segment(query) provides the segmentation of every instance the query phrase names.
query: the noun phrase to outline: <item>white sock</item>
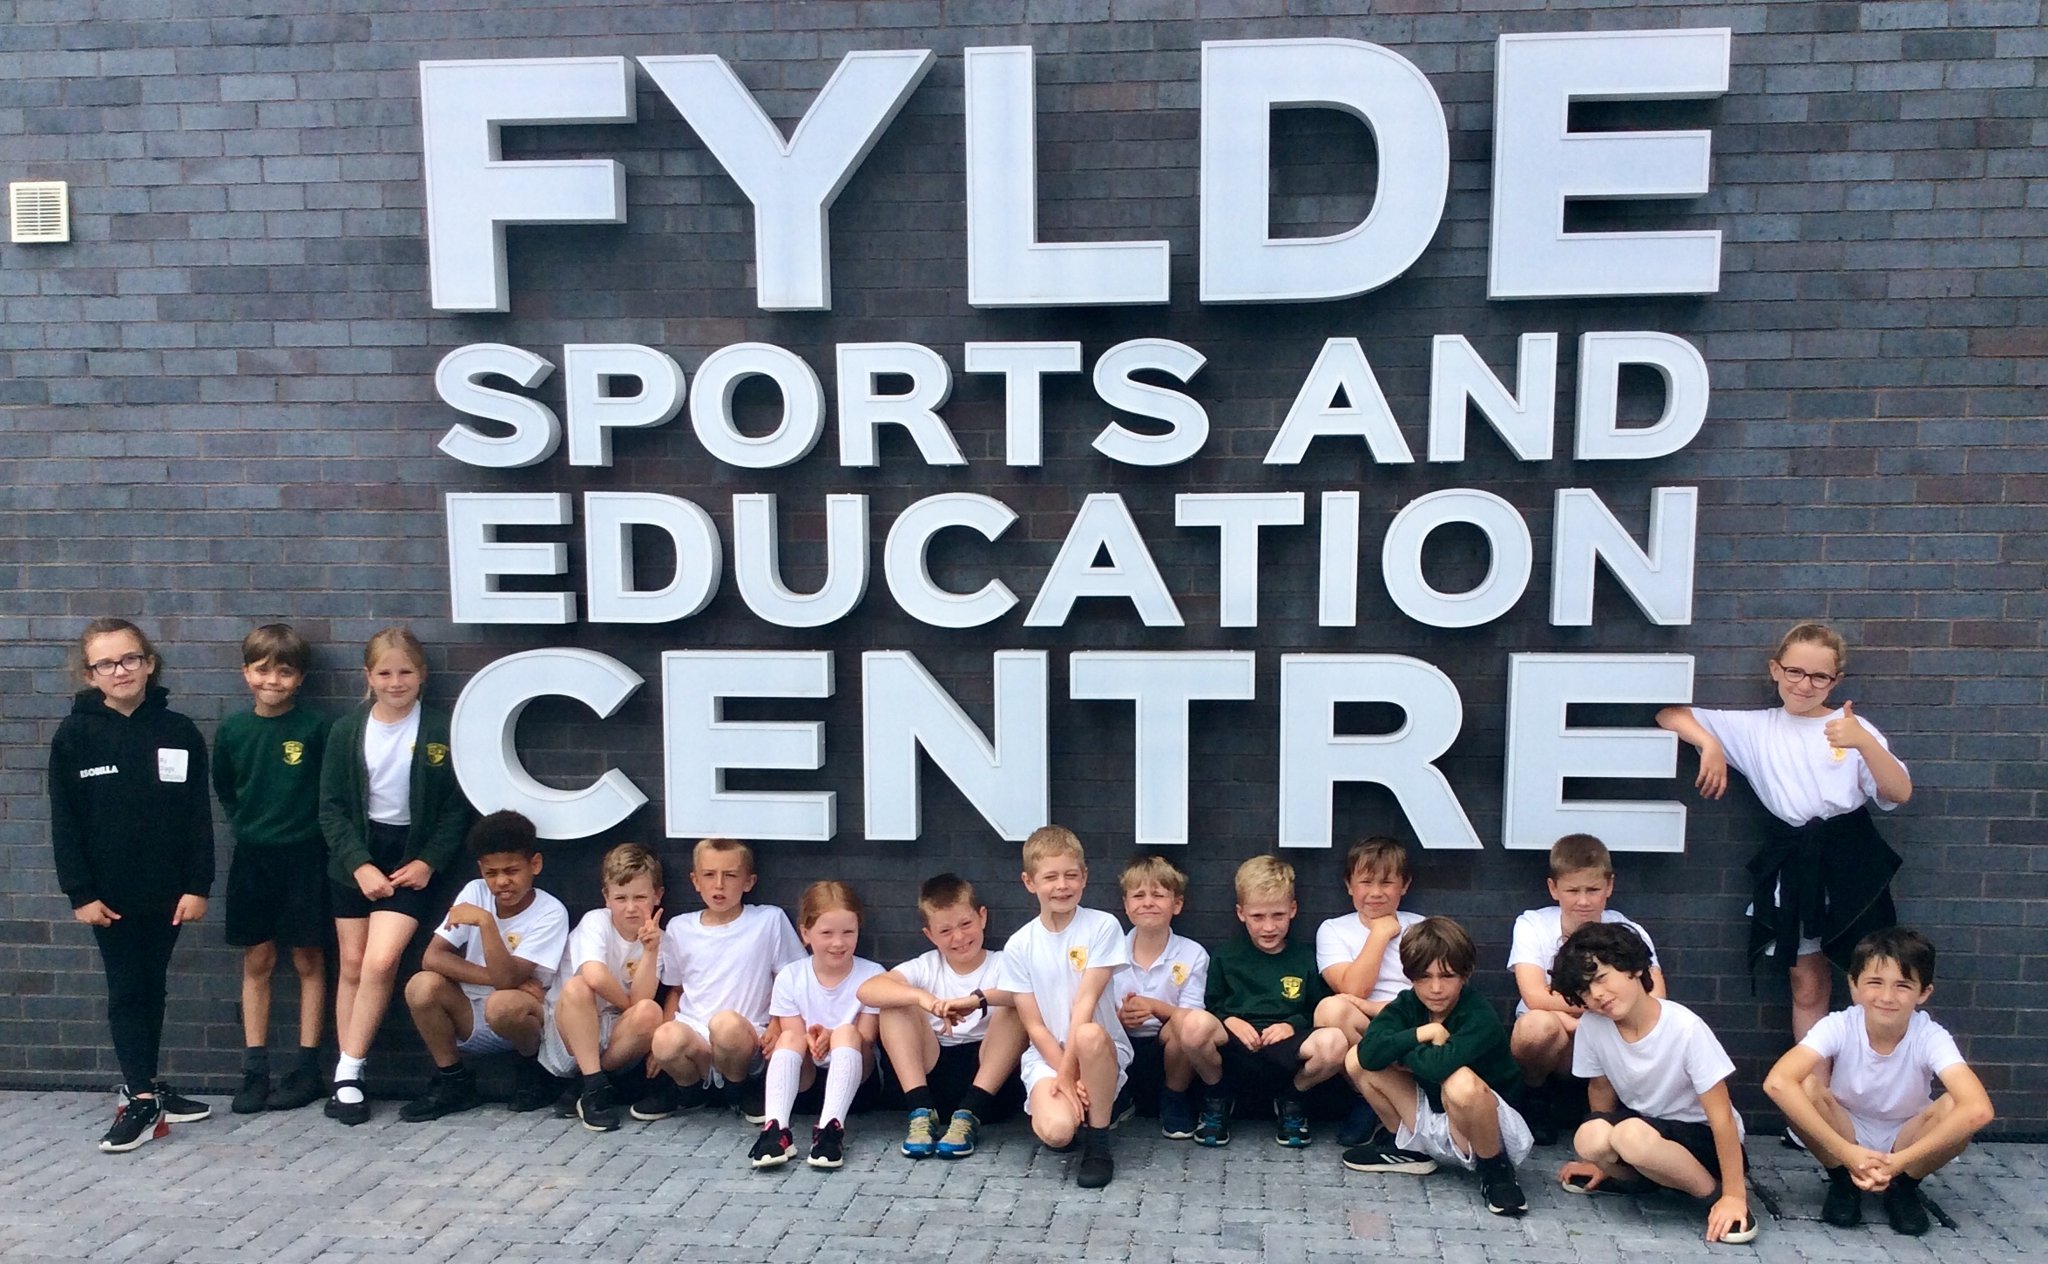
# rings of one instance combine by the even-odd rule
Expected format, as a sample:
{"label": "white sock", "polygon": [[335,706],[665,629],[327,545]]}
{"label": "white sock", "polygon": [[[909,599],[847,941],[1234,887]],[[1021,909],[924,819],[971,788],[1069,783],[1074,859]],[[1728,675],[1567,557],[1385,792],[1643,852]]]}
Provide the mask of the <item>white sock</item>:
{"label": "white sock", "polygon": [[[342,1053],[338,1058],[333,1079],[338,1083],[349,1080],[360,1080],[367,1060]],[[356,1087],[344,1087],[336,1090],[336,1099],[344,1104],[359,1104],[365,1100],[361,1089]]]}
{"label": "white sock", "polygon": [[769,1121],[779,1127],[788,1128],[795,1097],[799,1090],[802,1054],[792,1050],[778,1049],[769,1057],[764,1094],[765,1112]]}
{"label": "white sock", "polygon": [[860,1085],[864,1058],[858,1048],[842,1047],[831,1050],[828,1060],[820,1123],[842,1122]]}

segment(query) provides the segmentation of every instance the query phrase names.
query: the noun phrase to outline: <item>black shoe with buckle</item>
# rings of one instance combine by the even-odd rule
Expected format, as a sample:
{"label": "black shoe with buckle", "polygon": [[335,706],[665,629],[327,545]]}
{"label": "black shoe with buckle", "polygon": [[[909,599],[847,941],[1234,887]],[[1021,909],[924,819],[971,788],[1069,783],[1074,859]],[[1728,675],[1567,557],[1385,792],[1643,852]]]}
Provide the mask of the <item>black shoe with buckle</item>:
{"label": "black shoe with buckle", "polygon": [[[327,1117],[348,1126],[358,1126],[369,1122],[372,1116],[372,1110],[364,1091],[364,1083],[359,1079],[336,1080],[332,1087],[332,1092],[323,1108],[323,1112]],[[346,1090],[354,1090],[359,1099],[353,1102],[345,1101],[341,1094]]]}

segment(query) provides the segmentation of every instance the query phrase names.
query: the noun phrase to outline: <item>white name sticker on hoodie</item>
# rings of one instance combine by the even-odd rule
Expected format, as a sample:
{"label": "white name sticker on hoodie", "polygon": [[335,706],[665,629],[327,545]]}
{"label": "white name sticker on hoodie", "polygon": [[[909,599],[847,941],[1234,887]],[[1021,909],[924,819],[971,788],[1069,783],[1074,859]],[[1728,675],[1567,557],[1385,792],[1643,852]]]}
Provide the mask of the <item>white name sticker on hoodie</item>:
{"label": "white name sticker on hoodie", "polygon": [[159,781],[177,783],[186,782],[188,775],[189,751],[178,748],[159,748],[157,755]]}

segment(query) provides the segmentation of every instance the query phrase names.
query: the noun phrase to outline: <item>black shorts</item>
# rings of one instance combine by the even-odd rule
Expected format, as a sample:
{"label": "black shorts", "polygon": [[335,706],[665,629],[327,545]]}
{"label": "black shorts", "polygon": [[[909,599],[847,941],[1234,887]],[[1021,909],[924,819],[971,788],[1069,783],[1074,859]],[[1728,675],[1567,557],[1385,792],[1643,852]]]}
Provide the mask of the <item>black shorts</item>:
{"label": "black shorts", "polygon": [[326,873],[327,855],[324,843],[315,843],[279,847],[237,846],[232,856],[226,890],[225,938],[229,945],[245,948],[272,942],[283,948],[323,948],[330,933],[328,904],[331,885]]}
{"label": "black shorts", "polygon": [[[397,912],[420,922],[439,916],[443,909],[435,907],[434,882],[424,889],[397,888],[388,899],[373,902],[365,897],[353,880],[345,884],[330,882],[333,918],[339,919],[364,919],[375,911]],[[372,863],[388,874],[403,864],[410,828],[371,821],[367,825],[367,837]]]}
{"label": "black shorts", "polygon": [[1127,1072],[1126,1090],[1140,1116],[1151,1118],[1158,1116],[1160,1099],[1165,1087],[1165,1070],[1162,1041],[1159,1036],[1131,1034],[1129,1038],[1133,1049],[1133,1058]]}
{"label": "black shorts", "polygon": [[[1613,1111],[1593,1113],[1587,1118],[1617,1124],[1632,1119],[1640,1119],[1649,1125],[1659,1136],[1683,1146],[1719,1184],[1721,1173],[1720,1162],[1710,1124],[1646,1116],[1625,1106]],[[1748,1168],[1746,1151],[1743,1156],[1745,1172]]]}
{"label": "black shorts", "polygon": [[[939,1046],[937,1059],[927,1076],[927,1084],[941,1119],[948,1119],[959,1106],[979,1070],[982,1045],[978,1040],[965,1043]],[[980,1118],[983,1124],[999,1123],[1014,1117],[1022,1108],[1024,1097],[1022,1081],[1014,1067],[994,1096],[994,1106]]]}

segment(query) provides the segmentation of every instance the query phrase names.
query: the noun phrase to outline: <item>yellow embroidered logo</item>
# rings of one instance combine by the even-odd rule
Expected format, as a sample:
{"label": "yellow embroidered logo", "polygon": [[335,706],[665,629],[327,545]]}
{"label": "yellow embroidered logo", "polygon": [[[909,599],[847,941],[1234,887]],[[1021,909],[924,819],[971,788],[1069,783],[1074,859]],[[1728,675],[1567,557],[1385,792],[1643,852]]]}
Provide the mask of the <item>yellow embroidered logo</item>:
{"label": "yellow embroidered logo", "polygon": [[1183,962],[1176,962],[1171,965],[1170,975],[1175,986],[1184,986],[1190,974],[1188,966]]}
{"label": "yellow embroidered logo", "polygon": [[437,743],[429,743],[426,748],[427,758],[429,765],[435,767],[442,766],[447,760],[449,749],[445,744]]}
{"label": "yellow embroidered logo", "polygon": [[505,935],[505,941],[508,951],[516,951],[520,945],[523,936],[517,932],[513,932]]}
{"label": "yellow embroidered logo", "polygon": [[1280,979],[1280,989],[1284,998],[1290,1000],[1296,1000],[1301,997],[1303,988],[1303,978],[1296,976],[1285,976]]}
{"label": "yellow embroidered logo", "polygon": [[1069,949],[1067,954],[1069,962],[1076,971],[1083,971],[1087,968],[1088,956],[1088,949],[1084,946],[1077,946]]}
{"label": "yellow embroidered logo", "polygon": [[624,962],[623,971],[629,989],[641,963],[640,957]]}
{"label": "yellow embroidered logo", "polygon": [[304,743],[296,740],[287,740],[282,743],[283,762],[288,766],[297,766],[303,762],[305,753]]}
{"label": "yellow embroidered logo", "polygon": [[1848,752],[1847,748],[1839,747],[1833,747],[1831,750],[1831,757],[1833,761],[1840,762],[1846,759]]}

